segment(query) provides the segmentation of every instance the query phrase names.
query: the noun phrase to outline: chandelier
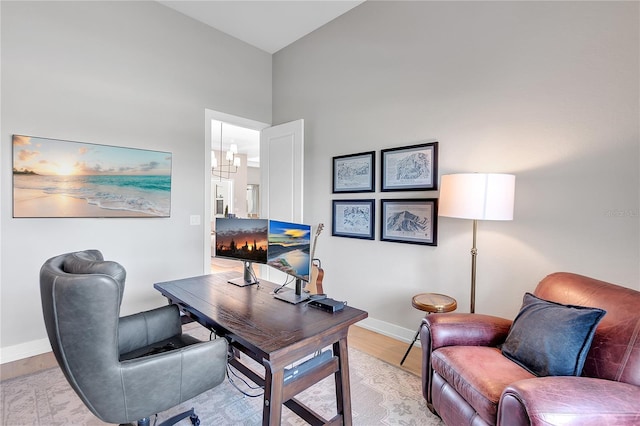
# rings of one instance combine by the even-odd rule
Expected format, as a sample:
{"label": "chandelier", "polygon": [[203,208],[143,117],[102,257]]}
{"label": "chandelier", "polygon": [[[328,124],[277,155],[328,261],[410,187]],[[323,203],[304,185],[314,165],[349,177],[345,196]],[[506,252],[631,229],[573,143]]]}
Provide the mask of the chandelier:
{"label": "chandelier", "polygon": [[[233,173],[237,173],[241,163],[240,157],[238,155],[238,149],[236,144],[232,143],[226,152],[225,159],[220,161],[220,165],[213,149],[211,152],[211,172],[212,176],[222,179],[229,179]],[[220,153],[222,156],[223,150],[222,138],[223,123],[220,123]]]}

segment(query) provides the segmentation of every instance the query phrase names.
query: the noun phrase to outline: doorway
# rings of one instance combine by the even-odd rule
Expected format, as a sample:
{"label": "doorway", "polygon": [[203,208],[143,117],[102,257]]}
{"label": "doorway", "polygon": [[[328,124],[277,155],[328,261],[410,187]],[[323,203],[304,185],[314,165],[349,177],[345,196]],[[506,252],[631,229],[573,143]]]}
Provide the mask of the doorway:
{"label": "doorway", "polygon": [[[212,189],[216,188],[212,194],[212,218],[231,215],[240,218],[249,218],[249,203],[247,199],[247,188],[259,188],[260,182],[260,131],[239,126],[216,120],[211,120],[212,133],[211,146],[211,173]],[[258,199],[252,199],[252,207]],[[222,209],[219,204],[223,204]]]}
{"label": "doorway", "polygon": [[[217,176],[212,169],[212,160],[213,122],[217,121],[242,128],[257,130],[260,136],[259,149],[260,167],[254,180],[260,187],[254,188],[259,195],[259,205],[253,214],[261,218],[273,218],[299,222],[303,221],[304,139],[304,120],[300,119],[270,127],[268,124],[211,110],[205,110],[205,141],[204,148],[206,173]],[[204,217],[211,219],[204,221],[205,238],[204,245],[204,270],[205,275],[211,271],[212,256],[212,240],[215,236],[212,228],[212,218],[217,206],[212,206],[212,186],[213,178],[205,179],[205,208]],[[256,198],[247,191],[247,181],[240,182],[240,174],[234,180],[235,189],[232,193],[239,198],[232,200],[235,206],[233,214],[238,211],[238,202],[244,205],[244,215],[239,217],[246,217],[249,204],[247,196],[255,204]],[[227,156],[224,141],[219,147],[218,158],[224,158],[229,166],[236,167],[233,152]],[[267,276],[270,268],[265,267]],[[223,180],[219,176],[218,181]]]}
{"label": "doorway", "polygon": [[[204,273],[209,273],[212,264],[215,218],[235,213],[239,217],[248,217],[249,203],[247,199],[249,195],[249,184],[253,190],[259,191],[260,178],[259,161],[259,135],[261,130],[270,126],[269,124],[212,110],[205,109],[205,141],[204,145],[205,165],[206,170],[210,171],[209,179],[205,179],[205,195],[204,230],[205,234],[204,255]],[[258,137],[256,146],[250,147],[245,146],[247,136],[252,133],[257,133]],[[235,170],[235,158],[228,154],[233,142],[237,145],[235,154],[239,159],[239,164]],[[225,137],[226,131],[238,136]],[[251,199],[254,203],[259,200],[259,196]],[[214,157],[217,164],[217,172],[214,166]],[[224,269],[230,265],[220,265]]]}

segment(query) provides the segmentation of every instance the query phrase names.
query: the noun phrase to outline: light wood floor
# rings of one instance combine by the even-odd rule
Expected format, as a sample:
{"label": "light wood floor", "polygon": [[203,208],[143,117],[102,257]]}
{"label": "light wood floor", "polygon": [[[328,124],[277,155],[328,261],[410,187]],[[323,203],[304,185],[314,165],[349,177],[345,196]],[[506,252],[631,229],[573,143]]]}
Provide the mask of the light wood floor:
{"label": "light wood floor", "polygon": [[372,356],[420,377],[421,373],[422,352],[419,346],[413,347],[403,365],[401,367],[400,362],[408,347],[408,343],[403,342],[392,338],[363,328],[358,326],[353,326],[349,328],[348,341],[348,345]]}
{"label": "light wood floor", "polygon": [[0,365],[0,380],[5,380],[36,372],[54,367],[58,365],[52,352],[47,353],[3,364]]}

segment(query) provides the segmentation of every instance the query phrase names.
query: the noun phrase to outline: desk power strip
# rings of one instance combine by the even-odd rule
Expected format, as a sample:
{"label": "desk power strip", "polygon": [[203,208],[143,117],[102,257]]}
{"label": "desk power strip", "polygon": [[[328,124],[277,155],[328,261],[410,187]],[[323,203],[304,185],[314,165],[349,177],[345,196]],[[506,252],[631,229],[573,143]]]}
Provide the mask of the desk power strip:
{"label": "desk power strip", "polygon": [[286,368],[284,371],[284,381],[285,383],[305,373],[322,364],[333,357],[333,354],[331,350],[325,350],[320,354],[309,359],[303,362],[299,365],[291,368]]}
{"label": "desk power strip", "polygon": [[313,300],[309,302],[308,301],[308,305],[321,310],[332,313],[342,310],[345,306],[344,302],[337,301],[333,299],[329,298],[323,298],[325,299]]}

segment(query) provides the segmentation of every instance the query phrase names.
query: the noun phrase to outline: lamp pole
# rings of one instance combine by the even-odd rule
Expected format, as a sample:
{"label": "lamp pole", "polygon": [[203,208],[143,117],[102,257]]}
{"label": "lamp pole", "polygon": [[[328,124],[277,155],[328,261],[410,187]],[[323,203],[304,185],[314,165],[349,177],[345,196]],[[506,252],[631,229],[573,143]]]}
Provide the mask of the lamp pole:
{"label": "lamp pole", "polygon": [[470,313],[475,313],[475,304],[476,282],[476,264],[477,250],[476,246],[477,224],[477,219],[473,219],[473,243],[471,251],[472,260],[471,265],[471,292],[470,309]]}

